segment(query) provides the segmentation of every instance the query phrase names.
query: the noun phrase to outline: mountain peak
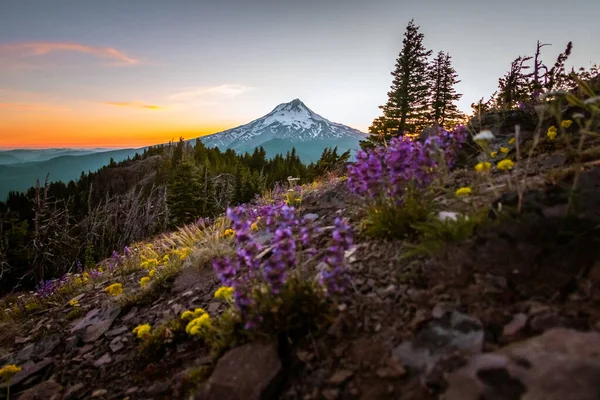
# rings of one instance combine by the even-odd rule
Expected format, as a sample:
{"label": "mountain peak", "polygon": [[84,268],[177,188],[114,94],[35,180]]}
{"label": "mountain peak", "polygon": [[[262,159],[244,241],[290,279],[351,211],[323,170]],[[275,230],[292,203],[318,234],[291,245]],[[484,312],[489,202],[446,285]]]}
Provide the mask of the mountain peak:
{"label": "mountain peak", "polygon": [[297,98],[289,102],[280,104],[272,111],[272,113],[281,111],[286,112],[307,112],[312,115],[314,113],[298,98]]}
{"label": "mountain peak", "polygon": [[289,102],[280,104],[273,109],[270,113],[249,123],[226,131],[203,137],[202,140],[207,147],[231,148],[238,151],[251,151],[255,148],[270,143],[288,143],[288,148],[282,148],[278,153],[283,153],[293,147],[303,146],[310,149],[316,153],[310,156],[311,161],[316,160],[325,146],[339,146],[340,150],[358,147],[358,141],[364,138],[364,134],[350,127],[332,122],[309,109],[300,99],[296,98]]}

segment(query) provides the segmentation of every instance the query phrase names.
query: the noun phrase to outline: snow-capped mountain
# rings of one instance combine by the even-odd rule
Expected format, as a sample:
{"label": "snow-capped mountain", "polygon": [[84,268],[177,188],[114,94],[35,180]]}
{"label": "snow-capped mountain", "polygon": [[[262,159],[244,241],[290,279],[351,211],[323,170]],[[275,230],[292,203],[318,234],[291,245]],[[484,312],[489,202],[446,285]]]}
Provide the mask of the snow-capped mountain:
{"label": "snow-capped mountain", "polygon": [[257,146],[262,146],[270,156],[296,148],[298,155],[306,161],[312,161],[317,160],[324,148],[337,146],[340,151],[358,148],[358,142],[364,138],[365,134],[357,130],[344,125],[332,122],[310,110],[302,101],[296,99],[288,103],[281,104],[268,114],[247,124],[225,131],[200,138],[207,147],[218,147],[222,149],[231,149],[241,152],[252,152]]}

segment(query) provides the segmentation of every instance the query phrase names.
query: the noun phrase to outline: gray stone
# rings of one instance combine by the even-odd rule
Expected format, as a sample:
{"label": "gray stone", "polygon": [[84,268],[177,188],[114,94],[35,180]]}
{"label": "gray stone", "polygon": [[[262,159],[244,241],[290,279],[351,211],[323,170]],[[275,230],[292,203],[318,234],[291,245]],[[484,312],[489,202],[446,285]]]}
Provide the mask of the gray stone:
{"label": "gray stone", "polygon": [[512,338],[520,332],[527,325],[528,317],[526,314],[516,314],[510,322],[504,326],[503,331],[503,339],[508,340]]}
{"label": "gray stone", "polygon": [[21,393],[18,400],[58,400],[62,398],[61,394],[63,387],[59,384],[51,380],[42,382],[31,388]]}
{"label": "gray stone", "polygon": [[60,339],[58,335],[52,335],[43,338],[37,342],[28,345],[21,349],[18,353],[11,355],[8,359],[10,362],[18,365],[22,365],[33,359],[38,360],[50,355],[60,343]]}
{"label": "gray stone", "polygon": [[308,213],[303,216],[303,219],[310,222],[314,221],[319,218],[319,215],[314,213]]}
{"label": "gray stone", "polygon": [[274,236],[274,234],[265,230],[263,230],[258,232],[254,235],[254,239],[259,245],[263,246],[270,242]]}
{"label": "gray stone", "polygon": [[71,334],[82,330],[82,338],[83,342],[88,343],[94,342],[110,329],[111,326],[120,313],[121,308],[117,306],[113,306],[108,308],[91,310],[84,318],[74,323],[71,329]]}
{"label": "gray stone", "polygon": [[212,315],[216,313],[219,309],[221,307],[221,303],[217,302],[211,302],[208,307],[208,308],[207,312]]}
{"label": "gray stone", "polygon": [[101,397],[108,393],[109,392],[105,389],[97,389],[99,390],[95,390],[92,394],[91,397]]}
{"label": "gray stone", "polygon": [[[29,378],[41,372],[52,365],[55,361],[52,359],[45,359],[37,363],[29,363],[22,365],[22,371],[16,374],[11,380],[11,387],[19,384]],[[7,387],[7,383],[5,382],[0,385],[0,390],[5,391]]]}
{"label": "gray stone", "polygon": [[119,337],[115,337],[111,342],[109,346],[112,352],[114,353],[118,352],[124,348],[126,346],[121,342],[121,338]]}
{"label": "gray stone", "polygon": [[108,337],[112,337],[120,335],[128,331],[129,330],[126,326],[122,326],[120,327],[106,332],[105,336]]}
{"label": "gray stone", "polygon": [[343,383],[352,377],[355,374],[351,371],[347,370],[337,370],[328,380],[329,384],[339,385]]}
{"label": "gray stone", "polygon": [[208,382],[208,390],[206,394],[206,399],[215,400],[260,400],[277,398],[282,370],[282,366],[277,351],[276,343],[263,344],[259,343],[249,343],[249,344],[230,350],[219,360]]}
{"label": "gray stone", "polygon": [[419,371],[430,371],[440,359],[457,353],[468,354],[476,354],[482,351],[484,339],[484,333],[482,324],[477,318],[454,311],[444,313],[440,318],[435,318],[428,322],[416,335],[412,340],[404,342],[394,349],[393,354],[402,364]]}
{"label": "gray stone", "polygon": [[450,374],[447,380],[449,387],[442,398],[446,400],[511,399],[525,398],[529,400],[598,400],[600,393],[600,334],[594,332],[584,333],[562,328],[557,328],[525,341],[516,343],[492,353],[477,355],[464,367]]}
{"label": "gray stone", "polygon": [[77,394],[84,388],[84,384],[82,383],[78,383],[74,385],[69,387],[68,387],[64,396],[63,400],[72,400],[77,399],[83,397]]}
{"label": "gray stone", "polygon": [[105,353],[105,354],[95,361],[94,361],[93,365],[96,367],[100,367],[104,365],[108,364],[112,362],[112,358],[111,358],[109,353]]}

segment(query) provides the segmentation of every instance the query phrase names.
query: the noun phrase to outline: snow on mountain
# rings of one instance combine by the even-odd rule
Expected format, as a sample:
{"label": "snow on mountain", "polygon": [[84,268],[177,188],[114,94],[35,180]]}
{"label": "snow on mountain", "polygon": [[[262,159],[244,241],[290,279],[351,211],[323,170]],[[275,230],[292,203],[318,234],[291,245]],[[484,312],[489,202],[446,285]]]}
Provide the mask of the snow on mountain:
{"label": "snow on mountain", "polygon": [[316,153],[320,153],[325,147],[338,146],[340,150],[346,150],[358,147],[358,142],[365,137],[364,133],[344,125],[332,122],[310,110],[302,101],[296,99],[288,103],[280,104],[268,114],[247,124],[225,131],[200,138],[207,147],[229,148],[238,151],[253,151],[255,147],[262,146],[269,152],[269,147],[274,151],[284,151],[287,143],[289,148],[294,147],[307,149],[310,144],[315,145],[310,154],[306,154],[304,158],[313,160]]}

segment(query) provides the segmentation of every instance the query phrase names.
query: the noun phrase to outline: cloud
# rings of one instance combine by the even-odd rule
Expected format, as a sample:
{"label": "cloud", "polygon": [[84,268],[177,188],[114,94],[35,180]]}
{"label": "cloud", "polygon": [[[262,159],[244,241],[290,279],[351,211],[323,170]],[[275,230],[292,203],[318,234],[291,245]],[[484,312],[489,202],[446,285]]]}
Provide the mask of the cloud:
{"label": "cloud", "polygon": [[146,104],[142,102],[104,102],[103,104],[112,106],[123,107],[140,108],[142,109],[161,110],[165,109],[165,107],[151,104]]}
{"label": "cloud", "polygon": [[170,95],[168,99],[175,101],[187,101],[205,98],[208,96],[217,96],[231,98],[238,96],[253,89],[254,88],[238,84],[222,84],[224,85],[209,87],[203,87],[189,88],[183,91]]}
{"label": "cloud", "polygon": [[139,63],[139,60],[132,58],[124,52],[110,47],[91,46],[75,43],[51,42],[28,42],[24,43],[18,43],[0,44],[0,61],[4,58],[14,62],[14,65],[19,65],[15,60],[22,59],[31,60],[32,57],[41,56],[56,52],[72,52],[88,54],[98,58],[109,59],[115,61],[119,65],[134,65]]}

